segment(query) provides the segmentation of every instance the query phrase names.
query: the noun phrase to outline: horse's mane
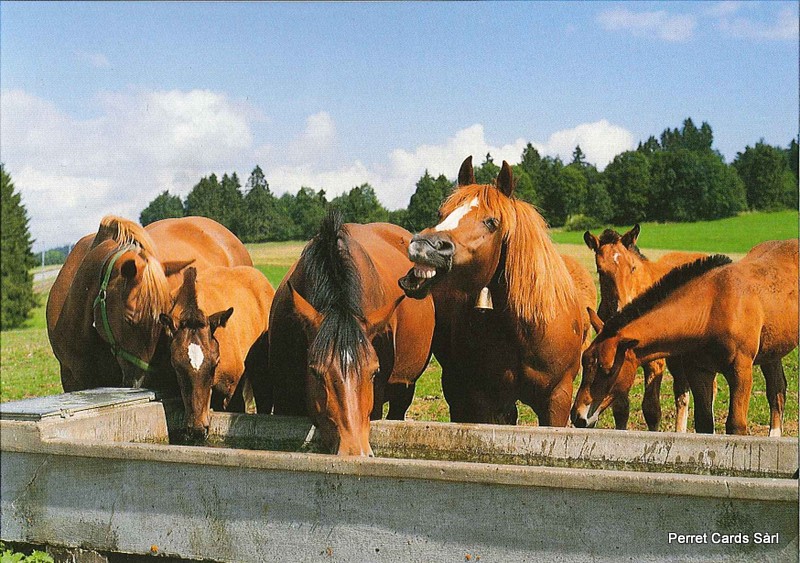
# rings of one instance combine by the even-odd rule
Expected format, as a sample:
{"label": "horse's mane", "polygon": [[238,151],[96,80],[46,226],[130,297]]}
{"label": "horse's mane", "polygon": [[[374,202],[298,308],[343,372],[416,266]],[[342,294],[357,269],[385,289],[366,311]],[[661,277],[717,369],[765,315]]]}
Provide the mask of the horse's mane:
{"label": "horse's mane", "polygon": [[612,336],[627,325],[645,314],[682,286],[713,269],[732,263],[731,259],[724,255],[717,254],[701,258],[674,268],[643,293],[639,295],[619,311],[608,319],[600,333],[605,336]]}
{"label": "horse's mane", "polygon": [[575,302],[576,296],[575,286],[563,260],[556,250],[549,236],[545,220],[530,204],[503,194],[493,185],[469,185],[457,189],[444,204],[443,208],[454,208],[476,197],[484,211],[499,218],[501,232],[506,248],[504,273],[508,289],[508,302],[512,313],[524,322],[538,324],[550,321],[561,311]]}
{"label": "horse's mane", "polygon": [[317,334],[308,351],[309,358],[324,362],[332,351],[338,351],[340,364],[344,367],[351,363],[358,364],[360,360],[357,350],[366,342],[359,320],[365,316],[361,305],[362,285],[348,245],[349,233],[338,210],[332,209],[324,217],[319,232],[304,249],[300,258],[307,281],[305,286],[308,293],[305,297],[309,302],[323,317]]}
{"label": "horse's mane", "polygon": [[197,273],[195,267],[187,267],[183,273],[183,282],[178,292],[176,300],[176,304],[181,303],[183,308],[179,319],[183,323],[199,322],[203,321],[203,315],[198,304],[196,281]]}
{"label": "horse's mane", "polygon": [[114,240],[119,248],[129,245],[137,246],[146,265],[142,273],[140,293],[138,297],[138,307],[134,317],[134,322],[139,322],[146,317],[157,320],[161,313],[170,309],[171,305],[169,288],[163,268],[157,257],[155,244],[147,231],[139,225],[129,220],[111,215],[102,218],[96,235],[92,244],[92,248],[107,240]]}
{"label": "horse's mane", "polygon": [[[614,244],[621,241],[622,236],[615,230],[611,229],[605,229],[598,238],[600,247],[607,244]],[[637,245],[633,244],[627,248],[636,254],[641,259],[645,261],[650,261],[640,250]]]}

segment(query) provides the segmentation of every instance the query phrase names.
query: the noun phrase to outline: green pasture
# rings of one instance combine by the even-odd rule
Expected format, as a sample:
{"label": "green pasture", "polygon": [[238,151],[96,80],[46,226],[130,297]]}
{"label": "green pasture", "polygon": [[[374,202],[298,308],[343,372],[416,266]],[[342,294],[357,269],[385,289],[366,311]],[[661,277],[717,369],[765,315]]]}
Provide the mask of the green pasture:
{"label": "green pasture", "polygon": [[[637,245],[643,249],[682,250],[715,253],[745,253],[758,243],[767,240],[779,240],[798,237],[798,215],[796,211],[787,210],[773,213],[744,213],[736,217],[711,221],[692,223],[642,223]],[[573,232],[554,230],[552,236],[554,242],[566,244],[583,244],[583,231]],[[609,227],[623,233],[630,229],[632,225]],[[591,230],[595,234],[602,232],[603,228]]]}
{"label": "green pasture", "polygon": [[[729,253],[738,258],[762,240],[797,237],[797,213],[793,212],[745,214],[733,219],[693,224],[643,224],[638,244],[649,257],[656,258],[667,250],[694,250]],[[58,365],[50,349],[46,334],[44,310],[48,289],[47,285],[38,287],[40,303],[23,328],[0,333],[0,402],[61,392]],[[407,416],[416,420],[447,421],[450,414],[441,389],[441,368],[434,359],[418,382],[414,401]],[[247,245],[257,267],[276,288],[303,248],[304,242],[284,242]],[[796,349],[784,359],[788,387],[785,417],[785,435],[798,436],[798,353]],[[767,435],[770,411],[765,395],[765,384],[760,368],[755,368],[749,416],[751,434]],[[583,245],[582,233],[553,232],[560,253],[572,255],[594,273],[593,254]],[[662,430],[674,430],[675,412],[671,378],[667,376],[662,384]],[[643,389],[641,371],[631,394],[631,415],[629,427],[633,429],[647,429],[641,411]],[[728,388],[724,378],[719,376],[715,414],[718,432],[722,434],[727,413]],[[536,418],[529,407],[519,404],[520,424],[536,424]],[[613,428],[613,419],[610,410],[601,416],[598,427]],[[693,428],[691,412],[688,427]],[[618,227],[621,233],[626,227]]]}

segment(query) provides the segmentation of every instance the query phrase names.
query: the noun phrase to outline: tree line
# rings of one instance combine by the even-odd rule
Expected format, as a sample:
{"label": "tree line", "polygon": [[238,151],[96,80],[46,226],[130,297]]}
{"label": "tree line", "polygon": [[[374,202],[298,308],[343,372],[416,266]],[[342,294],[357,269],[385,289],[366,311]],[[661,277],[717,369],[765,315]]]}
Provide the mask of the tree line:
{"label": "tree line", "polygon": [[[798,143],[793,139],[787,148],[775,147],[761,141],[739,153],[730,165],[714,147],[711,125],[704,121],[699,129],[689,117],[680,128],[665,129],[658,139],[653,135],[634,150],[622,152],[601,172],[588,162],[580,146],[576,147],[568,164],[557,157],[542,156],[530,143],[524,148],[519,163],[512,166],[517,184],[516,196],[535,205],[551,226],[578,230],[647,221],[668,221],[687,222],[728,217],[747,210],[773,210],[798,207]],[[296,194],[285,193],[279,197],[272,193],[263,170],[257,165],[243,187],[236,173],[203,177],[183,200],[165,190],[141,212],[140,222],[145,225],[161,218],[201,215],[216,219],[246,242],[277,241],[312,237],[328,204],[340,208],[347,222],[389,221],[414,232],[436,223],[438,206],[453,189],[453,182],[443,175],[434,178],[427,170],[419,180],[407,208],[390,211],[383,206],[371,185],[366,183],[330,200],[324,191],[302,186]],[[500,169],[488,153],[475,172],[478,183],[493,183]]]}

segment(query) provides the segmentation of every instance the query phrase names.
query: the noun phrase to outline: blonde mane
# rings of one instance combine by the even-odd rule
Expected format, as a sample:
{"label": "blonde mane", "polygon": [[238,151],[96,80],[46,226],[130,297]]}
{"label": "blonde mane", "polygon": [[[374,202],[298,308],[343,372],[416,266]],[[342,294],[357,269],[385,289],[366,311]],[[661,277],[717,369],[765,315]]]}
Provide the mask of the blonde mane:
{"label": "blonde mane", "polygon": [[161,313],[170,309],[172,303],[168,284],[162,265],[157,257],[156,246],[149,234],[143,227],[129,220],[119,217],[110,215],[102,218],[92,247],[96,246],[106,240],[113,240],[120,248],[128,245],[132,245],[138,248],[140,256],[144,259],[146,264],[142,276],[142,281],[137,302],[138,306],[133,322],[138,322],[148,317],[154,320],[158,319]]}
{"label": "blonde mane", "polygon": [[573,280],[562,258],[556,250],[549,236],[545,220],[530,204],[503,194],[493,185],[471,185],[458,188],[448,199],[442,209],[454,208],[477,197],[480,209],[499,219],[501,233],[506,246],[505,277],[508,288],[508,303],[514,315],[527,323],[538,324],[549,322],[558,314],[574,304],[576,299],[576,292]]}

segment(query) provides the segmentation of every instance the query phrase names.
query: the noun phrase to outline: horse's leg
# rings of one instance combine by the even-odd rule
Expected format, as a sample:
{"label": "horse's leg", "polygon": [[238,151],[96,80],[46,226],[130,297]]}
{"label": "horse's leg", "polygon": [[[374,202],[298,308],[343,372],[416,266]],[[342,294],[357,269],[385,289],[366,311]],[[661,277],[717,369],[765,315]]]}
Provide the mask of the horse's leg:
{"label": "horse's leg", "polygon": [[628,394],[619,394],[615,396],[611,406],[616,428],[618,430],[626,430],[628,425],[630,412],[630,402]]}
{"label": "horse's leg", "polygon": [[[572,399],[572,392],[573,386],[571,377],[565,376],[556,385],[549,394],[545,391],[541,392],[535,392],[535,398],[530,404],[539,419],[539,426],[559,426],[563,427],[567,426]],[[541,381],[547,374],[542,374]]]}
{"label": "horse's leg", "polygon": [[645,387],[642,405],[642,409],[645,420],[650,431],[655,431],[659,430],[661,417],[660,392],[665,365],[664,360],[656,360],[643,365]]}
{"label": "horse's leg", "polygon": [[389,384],[387,387],[386,396],[389,402],[389,410],[387,414],[387,419],[392,420],[405,420],[405,415],[413,400],[415,389],[415,385],[395,384]]}
{"label": "horse's leg", "polygon": [[270,379],[270,375],[268,369],[268,359],[269,347],[268,334],[264,333],[257,341],[249,352],[245,361],[245,375],[249,381],[251,386],[253,399],[255,400],[256,412],[263,414],[270,414],[273,406],[273,383]]}
{"label": "horse's leg", "polygon": [[694,405],[695,433],[701,433],[714,434],[713,390],[715,373],[695,367],[690,367],[683,363],[681,370],[685,378],[688,382],[694,397]]}
{"label": "horse's leg", "polygon": [[747,417],[752,386],[752,358],[739,355],[731,366],[723,372],[729,384],[730,390],[730,402],[728,416],[726,423],[726,433],[746,435],[748,432]]}
{"label": "horse's leg", "polygon": [[767,362],[761,364],[761,368],[765,378],[767,398],[770,406],[770,426],[769,437],[780,437],[782,433],[782,420],[783,416],[787,384],[781,359],[775,361]]}
{"label": "horse's leg", "polygon": [[[676,412],[675,432],[687,432],[688,424],[689,399],[690,385],[685,372],[684,361],[679,357],[674,357],[667,360],[666,363],[669,369],[673,379],[673,389]],[[713,393],[710,408],[713,432]],[[716,389],[715,378],[714,380],[714,390]]]}

